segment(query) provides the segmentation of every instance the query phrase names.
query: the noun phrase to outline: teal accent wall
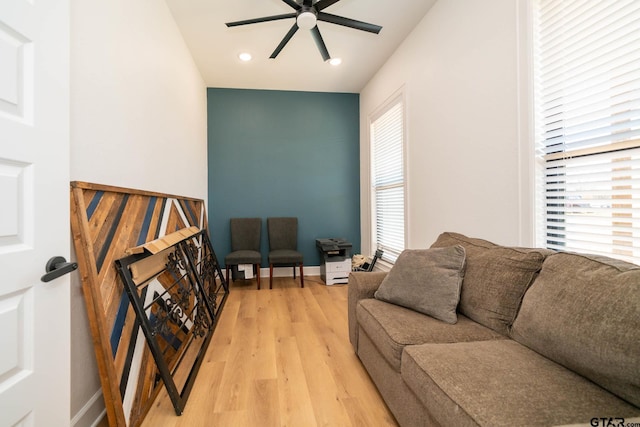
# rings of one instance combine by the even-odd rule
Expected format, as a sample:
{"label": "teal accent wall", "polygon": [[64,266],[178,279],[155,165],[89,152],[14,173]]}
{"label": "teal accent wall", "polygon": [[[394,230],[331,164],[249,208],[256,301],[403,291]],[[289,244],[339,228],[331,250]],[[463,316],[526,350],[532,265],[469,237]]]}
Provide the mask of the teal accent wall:
{"label": "teal accent wall", "polygon": [[359,138],[359,94],[208,88],[208,218],[213,246],[221,263],[230,249],[229,219],[233,217],[259,217],[263,219],[262,240],[263,267],[267,266],[268,242],[266,224],[266,217],[285,216],[299,217],[298,250],[303,253],[305,266],[316,266],[320,264],[320,255],[315,246],[315,238],[346,237],[353,245],[353,253],[360,253]]}

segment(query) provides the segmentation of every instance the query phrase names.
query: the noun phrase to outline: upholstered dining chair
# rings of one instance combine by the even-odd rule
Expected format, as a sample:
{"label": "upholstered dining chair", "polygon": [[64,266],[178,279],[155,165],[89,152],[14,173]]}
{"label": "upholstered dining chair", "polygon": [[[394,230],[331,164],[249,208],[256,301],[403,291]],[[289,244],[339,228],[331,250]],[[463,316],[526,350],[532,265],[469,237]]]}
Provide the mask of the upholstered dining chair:
{"label": "upholstered dining chair", "polygon": [[260,249],[262,218],[230,218],[231,244],[231,252],[225,256],[226,276],[227,283],[229,283],[229,271],[230,267],[245,264],[252,264],[257,278],[257,289],[260,289],[260,266],[262,259]]}
{"label": "upholstered dining chair", "polygon": [[273,217],[267,219],[269,250],[268,259],[270,270],[270,290],[272,287],[273,271],[273,267],[292,266],[294,280],[296,275],[296,266],[299,266],[301,287],[304,288],[303,259],[303,255],[297,251],[297,241],[298,219],[295,217]]}

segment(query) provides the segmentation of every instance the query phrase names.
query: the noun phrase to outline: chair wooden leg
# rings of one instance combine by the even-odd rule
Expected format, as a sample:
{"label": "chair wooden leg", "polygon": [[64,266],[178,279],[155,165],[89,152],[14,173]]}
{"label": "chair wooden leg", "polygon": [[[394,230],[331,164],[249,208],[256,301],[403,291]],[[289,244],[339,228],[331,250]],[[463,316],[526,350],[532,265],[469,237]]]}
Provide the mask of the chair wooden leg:
{"label": "chair wooden leg", "polygon": [[296,267],[297,266],[293,265],[293,277],[295,281],[296,275]]}
{"label": "chair wooden leg", "polygon": [[269,284],[269,288],[272,289],[272,285],[273,271],[273,264],[270,264],[270,275]]}
{"label": "chair wooden leg", "polygon": [[[301,263],[299,267],[300,267],[300,276],[301,288],[304,288],[304,281],[303,268],[303,264]],[[294,266],[294,270],[295,272],[295,268]]]}
{"label": "chair wooden leg", "polygon": [[230,266],[228,265],[226,265],[226,280],[228,286],[229,283],[229,272]]}
{"label": "chair wooden leg", "polygon": [[255,264],[256,273],[257,283],[257,289],[260,290],[260,264]]}

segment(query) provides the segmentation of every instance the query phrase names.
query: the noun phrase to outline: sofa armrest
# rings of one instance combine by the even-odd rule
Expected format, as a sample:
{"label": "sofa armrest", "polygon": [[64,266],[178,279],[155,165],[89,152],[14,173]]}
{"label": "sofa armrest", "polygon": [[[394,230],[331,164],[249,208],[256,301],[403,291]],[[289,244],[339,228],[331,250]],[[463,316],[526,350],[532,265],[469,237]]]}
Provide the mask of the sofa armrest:
{"label": "sofa armrest", "polygon": [[351,272],[348,281],[348,312],[349,334],[349,339],[357,353],[357,339],[358,327],[356,317],[356,308],[358,301],[369,298],[373,298],[376,291],[387,274],[387,272]]}

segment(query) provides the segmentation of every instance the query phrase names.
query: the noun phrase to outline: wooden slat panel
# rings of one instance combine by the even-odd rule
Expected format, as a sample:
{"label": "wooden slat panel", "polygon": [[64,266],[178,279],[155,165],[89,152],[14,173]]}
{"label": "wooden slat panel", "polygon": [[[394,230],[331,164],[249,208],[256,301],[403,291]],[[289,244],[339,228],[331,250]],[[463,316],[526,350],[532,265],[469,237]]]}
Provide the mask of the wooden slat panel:
{"label": "wooden slat panel", "polygon": [[106,250],[105,246],[109,236],[109,232],[113,226],[114,220],[117,214],[120,205],[122,201],[123,196],[119,194],[107,194],[102,197],[89,223],[91,235],[91,239],[94,249],[94,262],[99,273],[103,263],[101,254]]}
{"label": "wooden slat panel", "polygon": [[[142,224],[142,218],[144,218],[144,208],[143,201],[140,196],[130,196],[123,211],[121,222],[119,221],[114,237],[105,256],[104,267],[99,274],[99,279],[102,284],[101,291],[103,295],[105,306],[105,314],[108,325],[113,325],[116,318],[117,313],[124,290],[122,286],[113,286],[114,283],[119,283],[118,275],[113,263],[118,259],[124,256],[122,252],[136,245]],[[137,220],[129,221],[134,218]]]}
{"label": "wooden slat panel", "polygon": [[76,254],[77,257],[90,328],[93,338],[94,349],[98,366],[109,423],[113,426],[122,426],[127,425],[122,408],[122,399],[118,389],[118,380],[111,359],[111,348],[107,340],[108,335],[103,314],[103,306],[100,296],[97,271],[95,263],[95,254],[88,221],[86,207],[81,189],[72,186],[71,199],[71,226]]}
{"label": "wooden slat panel", "polygon": [[[139,426],[163,384],[157,382],[157,370],[145,343],[137,352],[130,347],[138,341],[138,329],[134,327],[135,314],[129,305],[113,261],[126,256],[127,249],[156,239],[179,229],[207,223],[203,200],[194,198],[83,182],[71,182],[72,230],[98,366],[110,424],[116,426]],[[120,386],[123,376],[135,372],[140,376],[128,378],[126,394],[134,392],[130,411],[125,414]]]}

